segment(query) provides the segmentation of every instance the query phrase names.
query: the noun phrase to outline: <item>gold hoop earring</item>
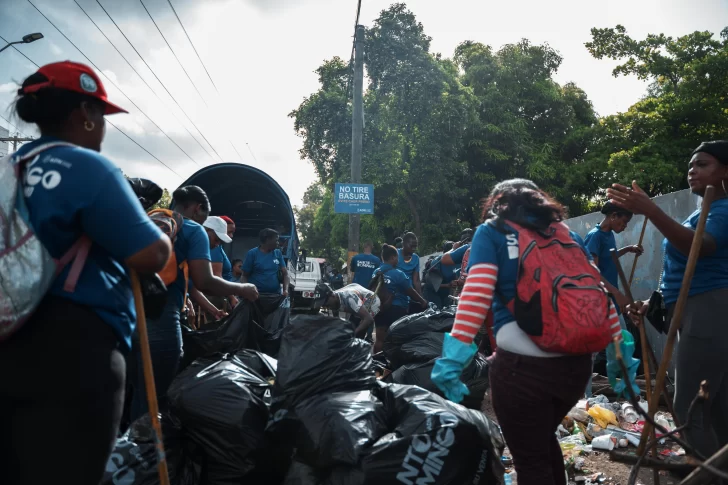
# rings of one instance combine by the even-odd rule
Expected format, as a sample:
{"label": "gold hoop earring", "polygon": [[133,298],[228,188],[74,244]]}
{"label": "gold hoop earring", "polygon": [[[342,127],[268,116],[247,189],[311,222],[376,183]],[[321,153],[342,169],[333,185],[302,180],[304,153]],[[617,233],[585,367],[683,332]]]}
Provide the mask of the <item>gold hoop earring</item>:
{"label": "gold hoop earring", "polygon": [[94,122],[86,121],[85,120],[84,125],[85,130],[90,132],[94,130],[95,126],[95,124]]}

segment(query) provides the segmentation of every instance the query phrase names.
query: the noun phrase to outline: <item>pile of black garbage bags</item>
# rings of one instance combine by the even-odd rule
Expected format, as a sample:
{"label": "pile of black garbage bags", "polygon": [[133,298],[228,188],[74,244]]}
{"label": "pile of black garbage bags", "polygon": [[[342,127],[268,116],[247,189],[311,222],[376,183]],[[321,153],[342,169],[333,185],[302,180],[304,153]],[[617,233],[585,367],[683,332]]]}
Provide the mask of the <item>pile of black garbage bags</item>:
{"label": "pile of black garbage bags", "polygon": [[[451,307],[440,311],[430,311],[405,317],[392,324],[388,332],[383,349],[386,364],[380,360],[376,363],[392,372],[385,378],[385,382],[415,385],[442,396],[443,394],[430,378],[435,361],[441,354],[445,333],[452,330],[455,317],[455,308]],[[461,404],[472,409],[481,409],[483,397],[489,386],[488,373],[488,365],[484,356],[478,352],[463,372],[461,379],[468,387],[470,393]]]}
{"label": "pile of black garbage bags", "polygon": [[[504,444],[499,428],[482,413],[448,401],[422,387],[383,382],[375,377],[375,367],[371,354],[371,345],[354,337],[354,328],[348,321],[323,315],[290,315],[277,339],[257,310],[249,307],[237,309],[229,318],[246,335],[244,345],[260,346],[253,340],[268,333],[266,342],[275,342],[277,359],[255,348],[224,352],[215,351],[198,357],[179,374],[169,390],[170,411],[161,418],[171,483],[175,485],[227,485],[258,484],[303,485],[500,484],[504,476],[501,458]],[[138,421],[120,438],[108,463],[103,485],[157,485],[157,454],[148,417]],[[403,340],[398,349],[402,369],[410,365]],[[219,330],[227,346],[243,337]],[[230,324],[223,322],[218,329]]]}

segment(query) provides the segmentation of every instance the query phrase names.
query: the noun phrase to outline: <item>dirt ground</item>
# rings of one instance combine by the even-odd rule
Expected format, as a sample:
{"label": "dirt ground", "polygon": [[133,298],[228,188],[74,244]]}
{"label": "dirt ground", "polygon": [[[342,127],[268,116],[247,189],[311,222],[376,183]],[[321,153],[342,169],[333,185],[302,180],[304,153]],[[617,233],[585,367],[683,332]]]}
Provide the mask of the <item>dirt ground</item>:
{"label": "dirt ground", "polygon": [[[570,485],[580,485],[586,483],[584,478],[578,479],[578,477],[590,477],[601,472],[606,480],[603,481],[593,481],[590,483],[599,483],[602,485],[626,485],[631,471],[631,466],[627,464],[611,461],[608,453],[604,452],[594,452],[584,456],[585,462],[582,472],[577,472],[575,476],[569,482]],[[637,483],[639,485],[655,485],[652,470],[643,468],[640,471]],[[485,397],[481,410],[490,418],[497,423],[497,419],[490,400],[490,392]],[[681,482],[680,478],[669,473],[660,472],[660,485],[677,485]],[[512,484],[517,484],[517,475]]]}

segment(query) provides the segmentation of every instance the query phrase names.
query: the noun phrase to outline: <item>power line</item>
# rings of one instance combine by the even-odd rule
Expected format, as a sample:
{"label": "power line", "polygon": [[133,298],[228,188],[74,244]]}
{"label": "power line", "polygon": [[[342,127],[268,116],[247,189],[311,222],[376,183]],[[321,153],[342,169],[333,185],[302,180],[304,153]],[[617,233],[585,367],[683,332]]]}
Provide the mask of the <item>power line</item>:
{"label": "power line", "polygon": [[167,93],[189,121],[191,123],[221,161],[224,161],[217,151],[214,147],[188,115],[164,84],[134,45],[104,7],[99,0],[96,0],[97,3],[132,48],[152,74],[162,86]]}
{"label": "power line", "polygon": [[207,108],[210,109],[205,100],[195,83],[189,75],[187,71],[182,64],[171,45],[169,43],[144,3],[144,0],[139,0],[151,20],[175,58],[185,74]]}
{"label": "power line", "polygon": [[242,161],[243,158],[235,146],[232,142],[233,141],[229,140],[230,145],[232,146],[234,150],[237,154],[240,160]]}
{"label": "power line", "polygon": [[[168,3],[178,21],[178,22],[186,36],[191,46],[207,75],[211,83],[219,96],[219,91],[212,78],[207,68],[197,50],[192,40],[182,22],[178,14],[171,1],[172,0],[167,0]],[[229,138],[229,142],[237,154],[241,161],[243,159],[239,152],[231,140]],[[254,155],[253,156],[254,160],[257,162]],[[171,45],[169,50],[172,50]],[[150,13],[147,11],[148,15]],[[252,150],[251,153],[252,156]]]}
{"label": "power line", "polygon": [[130,103],[146,117],[154,126],[195,164],[201,167],[201,165],[195,160],[176,142],[155,122],[138,106],[133,101],[130,97],[126,95],[122,89],[107,76],[102,71],[87,55],[82,51],[44,14],[38,8],[31,0],[27,0],[65,39],[89,62],[89,63],[115,87],[120,91],[122,95],[128,99]]}
{"label": "power line", "polygon": [[[162,99],[130,62],[109,38],[94,20],[90,16],[83,7],[79,4],[77,0],[73,0],[76,4],[104,37],[137,75],[157,98],[161,102],[169,109],[166,103]],[[177,116],[172,109],[170,111],[180,124],[188,133],[193,140],[207,153],[207,155],[214,159],[207,149],[197,139]]]}
{"label": "power line", "polygon": [[[168,169],[182,180],[185,180],[182,176],[173,169],[150,152],[125,132],[107,119],[104,120],[117,130],[123,135],[131,141],[148,154],[158,162]],[[37,68],[41,67],[34,61],[21,52],[14,46],[11,47],[22,55]],[[0,38],[7,43],[5,39],[0,36]]]}
{"label": "power line", "polygon": [[254,154],[249,144],[249,143],[246,142],[246,146],[247,146],[250,153],[254,160],[257,162],[257,159]]}
{"label": "power line", "polygon": [[30,135],[28,135],[20,130],[18,126],[9,121],[8,119],[1,115],[0,114],[0,119],[4,120],[9,126],[10,127],[14,127],[16,132],[17,133],[22,135],[26,137],[30,137]]}
{"label": "power line", "polygon": [[193,42],[188,33],[176,11],[171,1],[172,0],[167,0],[173,12],[192,47],[200,62],[207,75],[216,91],[219,95],[219,91],[216,86],[212,78],[200,56],[195,47]]}
{"label": "power line", "polygon": [[[144,1],[140,0],[140,2],[159,33],[170,50],[190,82],[197,92],[200,98],[209,110],[209,106],[206,102],[203,96],[197,86],[184,67],[181,61],[170,44],[144,3]],[[180,24],[185,32],[185,33],[200,61],[207,72],[207,70],[202,62],[202,61],[186,31],[180,20]],[[236,153],[240,156],[239,152],[235,147],[231,140],[229,138],[229,142],[233,147]],[[179,21],[179,19],[175,11],[175,15]],[[172,7],[172,8],[174,12],[174,7]],[[215,87],[216,91],[218,89]],[[211,76],[210,79],[212,81]],[[171,7],[171,1],[170,4]],[[209,77],[209,71],[208,74]]]}
{"label": "power line", "polygon": [[[11,45],[12,48],[26,59],[37,67],[40,67],[35,63],[26,55],[21,51],[14,45]],[[6,44],[10,44],[7,40],[0,36],[0,40],[1,38]]]}
{"label": "power line", "polygon": [[182,180],[185,180],[182,176],[168,165],[161,160],[140,144],[125,132],[107,119],[104,121],[109,124],[117,130],[123,135],[131,141],[148,154],[161,164],[171,171],[176,175]]}

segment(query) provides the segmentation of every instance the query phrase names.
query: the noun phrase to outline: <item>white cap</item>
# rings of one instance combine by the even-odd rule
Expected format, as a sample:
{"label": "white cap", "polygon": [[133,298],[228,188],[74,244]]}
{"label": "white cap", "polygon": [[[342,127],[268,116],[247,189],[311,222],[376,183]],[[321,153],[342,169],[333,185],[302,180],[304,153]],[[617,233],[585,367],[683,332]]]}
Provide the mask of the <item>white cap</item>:
{"label": "white cap", "polygon": [[212,230],[223,243],[229,243],[233,240],[227,235],[227,224],[222,218],[215,216],[209,216],[205,221],[203,225],[205,227]]}

